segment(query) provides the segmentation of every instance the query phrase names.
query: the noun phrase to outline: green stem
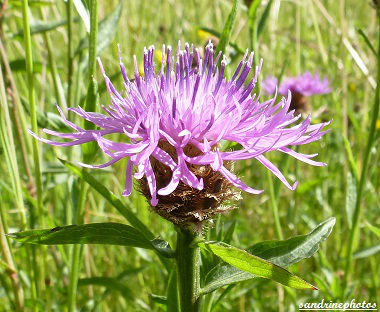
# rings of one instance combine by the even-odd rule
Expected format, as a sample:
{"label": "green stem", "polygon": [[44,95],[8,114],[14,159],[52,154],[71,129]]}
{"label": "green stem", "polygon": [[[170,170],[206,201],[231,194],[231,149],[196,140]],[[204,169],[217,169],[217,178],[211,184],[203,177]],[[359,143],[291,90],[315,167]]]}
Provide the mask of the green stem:
{"label": "green stem", "polygon": [[0,65],[0,141],[3,147],[6,161],[10,176],[10,179],[14,193],[14,197],[16,206],[19,212],[21,221],[21,229],[26,229],[26,215],[23,197],[16,153],[15,146],[12,129],[12,124],[10,119],[8,106],[4,82],[2,74],[2,70]]}
{"label": "green stem", "polygon": [[[249,22],[250,42],[250,50],[255,52],[255,56],[253,62],[253,67],[257,65],[257,60],[259,60],[258,56],[257,41],[257,24],[258,26],[257,17],[257,10],[261,2],[261,0],[255,0],[253,1],[252,1],[248,11]],[[260,86],[258,84],[258,90]]]}
{"label": "green stem", "polygon": [[[68,311],[70,312],[75,311],[76,295],[77,289],[77,285],[81,263],[80,262],[82,247],[81,245],[74,245],[72,250],[71,265],[70,278],[69,282],[68,303]],[[83,224],[83,214],[85,206],[86,201],[86,197],[88,186],[83,179],[81,179],[79,188],[80,188],[78,199],[78,204],[74,220],[74,224]]]}
{"label": "green stem", "polygon": [[[32,45],[29,22],[28,9],[28,0],[22,0],[23,27],[24,29],[24,39],[26,58],[26,66],[28,85],[30,110],[31,124],[32,131],[37,134],[38,132],[35,99],[34,77],[33,72],[33,66]],[[33,151],[33,155],[35,167],[35,176],[36,186],[37,200],[38,218],[40,223],[40,227],[44,227],[43,217],[44,215],[42,203],[42,185],[38,141],[36,140],[32,140]]]}
{"label": "green stem", "polygon": [[[0,51],[1,57],[3,61],[5,72],[8,79],[11,92],[11,96],[14,105],[12,110],[15,123],[15,127],[17,138],[21,148],[21,152],[24,165],[25,172],[27,176],[29,181],[32,182],[33,178],[30,167],[29,163],[28,152],[28,138],[26,128],[26,124],[23,112],[23,108],[21,104],[17,88],[16,87],[12,72],[10,67],[5,45],[3,43],[3,39],[4,38],[0,37]],[[31,151],[31,145],[29,149]]]}
{"label": "green stem", "polygon": [[[36,111],[35,96],[33,63],[32,46],[29,19],[29,9],[27,0],[22,0],[22,6],[23,24],[26,66],[28,86],[28,96],[30,108],[31,128],[34,133],[38,134],[37,117]],[[42,190],[42,182],[40,161],[39,144],[37,140],[32,140],[32,144],[34,165],[34,170],[37,201],[37,217],[35,211],[31,211],[31,227],[35,227],[35,220],[38,219],[39,226],[44,229],[45,225],[45,215],[43,207]],[[32,246],[32,259],[34,275],[33,273],[34,284],[32,288],[35,288],[37,297],[38,299],[39,291],[43,291],[44,283],[44,271],[46,260],[46,250],[42,249],[41,257],[36,258],[35,250],[36,246]],[[37,262],[42,261],[41,265]],[[39,308],[35,307],[35,311]]]}
{"label": "green stem", "polygon": [[[50,37],[49,32],[44,32],[43,35],[47,51],[48,56],[48,60],[51,71],[52,78],[57,101],[59,106],[64,110],[68,109],[67,108],[67,104],[64,95],[63,87],[60,78],[58,71],[57,65],[54,57],[52,44],[51,41]],[[47,20],[45,11],[41,7],[41,13],[43,21]]]}
{"label": "green stem", "polygon": [[69,106],[72,106],[73,94],[72,81],[73,83],[73,63],[74,65],[73,58],[73,40],[72,36],[73,22],[73,0],[68,0],[66,4],[67,16],[67,22],[68,30],[67,28],[68,36],[67,54],[68,62],[68,75],[67,80],[68,86],[67,101]]}
{"label": "green stem", "polygon": [[90,28],[89,49],[89,62],[88,71],[89,77],[88,75],[89,83],[92,79],[93,74],[94,75],[96,67],[96,58],[97,52],[96,47],[97,47],[98,25],[98,1],[96,0],[90,0]]}
{"label": "green stem", "polygon": [[[21,217],[21,228],[25,230],[26,224],[26,219],[24,203],[21,187],[21,184],[16,155],[15,146],[12,133],[12,127],[9,115],[8,105],[5,90],[4,80],[3,79],[1,65],[0,68],[0,142],[4,150],[5,158],[9,172],[14,195],[15,202]],[[11,276],[12,284],[15,294],[16,307],[21,311],[24,307],[23,292],[20,284],[15,266],[13,262],[11,245],[6,241],[2,241],[1,246],[4,256],[8,265],[12,270]],[[0,203],[1,222],[0,226],[5,233],[9,230]],[[35,283],[33,283],[31,288],[32,292],[32,298],[36,300]],[[1,232],[0,236],[3,237]]]}
{"label": "green stem", "polygon": [[359,233],[359,224],[361,213],[361,202],[363,194],[365,183],[367,178],[368,168],[370,158],[371,150],[375,140],[376,128],[376,124],[379,112],[380,104],[380,34],[380,9],[377,9],[377,20],[379,29],[378,34],[378,44],[377,67],[377,83],[376,87],[374,104],[371,123],[363,160],[362,169],[358,187],[357,190],[357,196],[355,205],[355,209],[353,214],[352,227],[350,233],[348,247],[348,251],[346,259],[345,273],[343,286],[345,291],[347,284],[349,275],[350,275],[352,267],[352,258],[353,254],[354,244]]}
{"label": "green stem", "polygon": [[70,273],[69,293],[68,296],[68,311],[71,312],[75,311],[77,285],[77,284],[80,268],[80,258],[82,247],[81,245],[74,245],[72,250],[71,267],[72,269]]}
{"label": "green stem", "polygon": [[177,271],[177,284],[179,288],[180,308],[180,312],[194,312],[199,311],[200,274],[200,250],[198,246],[191,246],[197,236],[197,234],[188,229],[177,228],[177,247],[176,251]]}
{"label": "green stem", "polygon": [[283,240],[283,234],[280,221],[278,210],[277,200],[276,195],[274,191],[274,183],[271,174],[268,170],[267,175],[269,188],[269,192],[273,217],[274,219],[276,232],[278,239]]}
{"label": "green stem", "polygon": [[[89,46],[89,80],[90,86],[93,81],[93,77],[95,73],[97,39],[98,33],[98,4],[97,0],[91,0],[89,5],[90,9],[90,23]],[[72,253],[70,279],[68,303],[68,311],[71,312],[75,310],[76,295],[77,285],[81,262],[80,259],[83,248],[79,245],[74,245]],[[79,201],[74,222],[78,224],[83,223],[83,212],[85,207],[86,197],[88,186],[82,178],[80,181],[80,191],[78,201]],[[89,149],[82,149],[83,158],[85,162],[90,156],[86,151]],[[88,123],[84,123],[85,129],[89,129],[92,126]],[[95,111],[88,107],[88,103],[86,103],[86,110],[91,111]],[[95,103],[91,104],[95,106]]]}
{"label": "green stem", "polygon": [[300,44],[301,38],[301,5],[297,4],[299,5],[296,5],[296,30],[295,28],[296,34],[296,73],[298,76],[301,72],[301,42]]}

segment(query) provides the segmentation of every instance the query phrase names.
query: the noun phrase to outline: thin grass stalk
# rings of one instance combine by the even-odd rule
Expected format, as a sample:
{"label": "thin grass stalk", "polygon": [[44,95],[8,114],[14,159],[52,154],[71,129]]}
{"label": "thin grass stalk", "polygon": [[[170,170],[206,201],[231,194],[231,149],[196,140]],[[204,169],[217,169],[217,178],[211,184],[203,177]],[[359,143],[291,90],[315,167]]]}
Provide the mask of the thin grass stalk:
{"label": "thin grass stalk", "polygon": [[[89,46],[89,68],[88,66],[89,81],[91,86],[95,72],[96,59],[97,53],[96,49],[97,45],[98,27],[98,4],[97,0],[90,0],[90,23]],[[70,312],[75,311],[76,296],[76,292],[80,268],[81,263],[80,260],[83,249],[81,245],[74,245],[72,251],[71,266],[70,279],[68,303],[68,311]],[[75,223],[78,224],[83,223],[83,213],[85,206],[85,202],[88,186],[82,178],[80,181],[80,191],[78,201],[78,205],[75,218]],[[87,155],[86,150],[83,150],[83,158],[85,162],[89,155]],[[84,123],[84,127],[88,130],[88,123]],[[87,109],[88,102],[86,104],[86,110],[93,111],[95,109]],[[95,103],[91,104],[95,106]]]}
{"label": "thin grass stalk", "polygon": [[[31,128],[34,133],[38,133],[37,119],[35,99],[35,92],[34,81],[33,66],[32,43],[31,38],[29,18],[29,9],[27,0],[22,0],[23,29],[25,52],[26,69],[28,85],[28,97],[30,109]],[[31,227],[34,228],[36,219],[37,219],[40,227],[43,228],[45,227],[43,203],[42,194],[42,180],[39,149],[39,144],[37,140],[32,140],[33,153],[35,182],[36,187],[37,207],[37,217],[34,208],[31,213]],[[40,257],[36,258],[36,246],[31,246],[32,253],[33,275],[37,297],[39,297],[39,293],[44,287],[44,270],[46,262],[46,248],[41,248],[42,252]],[[49,292],[44,292],[47,297]]]}
{"label": "thin grass stalk", "polygon": [[249,23],[250,43],[250,50],[255,52],[255,56],[253,62],[253,66],[257,65],[258,56],[257,41],[257,9],[261,2],[261,0],[254,0],[251,4],[249,8],[248,15]]}
{"label": "thin grass stalk", "polygon": [[[16,155],[14,147],[15,147],[13,140],[12,130],[6,97],[1,67],[0,65],[0,94],[1,92],[0,101],[0,141],[4,150],[7,166],[10,174],[12,186],[15,193],[15,199],[21,218],[21,224],[25,229],[26,223],[25,208],[23,202],[23,198],[21,188],[21,184],[19,176]],[[23,290],[20,284],[16,267],[13,261],[13,255],[12,250],[5,236],[8,228],[7,223],[2,209],[1,198],[0,201],[0,246],[6,262],[10,270],[9,274],[14,292],[16,307],[18,311],[24,311],[24,301]]]}
{"label": "thin grass stalk", "polygon": [[67,0],[66,4],[67,20],[67,32],[68,36],[67,51],[67,61],[68,66],[67,81],[68,86],[67,95],[67,102],[70,107],[72,106],[73,96],[73,73],[74,69],[73,64],[74,64],[73,59],[73,31],[72,33],[73,27],[73,1],[71,0]]}
{"label": "thin grass stalk", "polygon": [[15,121],[16,125],[15,130],[16,130],[17,138],[21,148],[22,157],[24,169],[29,181],[32,183],[33,179],[29,163],[28,154],[28,139],[25,122],[25,118],[23,118],[23,111],[22,107],[16,86],[14,80],[10,66],[5,46],[4,46],[2,37],[0,40],[0,49],[1,57],[3,61],[5,72],[9,82],[11,91],[11,95],[13,102],[13,117]]}
{"label": "thin grass stalk", "polygon": [[89,51],[89,58],[88,75],[88,79],[89,83],[91,81],[96,69],[97,44],[98,28],[98,1],[96,0],[90,0],[90,30]]}
{"label": "thin grass stalk", "polygon": [[362,207],[361,203],[363,195],[364,189],[368,176],[368,169],[371,153],[372,146],[374,145],[376,134],[376,124],[379,112],[380,104],[380,57],[379,53],[380,49],[380,7],[377,10],[377,21],[379,30],[378,33],[378,44],[377,67],[377,81],[375,93],[375,97],[371,123],[367,140],[359,183],[357,190],[357,195],[354,212],[353,214],[352,227],[349,235],[348,248],[345,267],[345,272],[343,284],[343,289],[346,290],[349,276],[351,275],[353,255],[354,243],[359,234],[359,227]]}
{"label": "thin grass stalk", "polygon": [[23,197],[16,153],[11,121],[10,119],[9,112],[1,68],[0,65],[0,103],[1,101],[0,110],[0,127],[1,141],[5,154],[5,158],[10,175],[11,182],[14,193],[15,202],[20,216],[21,225],[21,229],[26,229],[26,215]]}
{"label": "thin grass stalk", "polygon": [[299,75],[300,75],[301,71],[301,5],[300,0],[296,5],[296,74]]}
{"label": "thin grass stalk", "polygon": [[[29,93],[28,96],[30,108],[31,126],[33,132],[38,133],[35,99],[34,77],[33,72],[33,65],[32,44],[30,30],[28,10],[28,0],[22,0],[23,28],[24,26],[24,40],[26,57],[26,68],[28,84],[28,89]],[[42,203],[42,185],[41,172],[38,140],[32,140],[33,151],[33,155],[35,167],[35,176],[37,196],[38,217],[41,227],[45,226],[44,225],[43,218],[44,213]]]}
{"label": "thin grass stalk", "polygon": [[328,56],[326,50],[324,46],[322,37],[318,22],[318,20],[314,9],[314,5],[312,1],[313,0],[310,0],[309,3],[310,11],[313,24],[317,38],[318,45],[319,47],[323,62],[326,66],[328,63]]}
{"label": "thin grass stalk", "polygon": [[[61,83],[60,79],[56,62],[54,57],[52,45],[49,33],[48,32],[44,32],[43,34],[43,38],[45,43],[48,56],[48,61],[51,72],[55,92],[58,105],[65,111],[67,110],[67,105],[64,94],[63,89],[62,83]],[[46,20],[46,14],[43,8],[41,8],[41,12],[42,20]]]}
{"label": "thin grass stalk", "polygon": [[[347,113],[348,115],[347,108],[347,75],[346,68],[344,65],[343,68],[341,72],[342,76],[342,115],[343,131],[343,135],[344,137],[348,137],[348,122]],[[345,18],[345,0],[340,0],[340,9],[341,29],[342,37],[345,38],[347,37],[347,24]],[[347,165],[345,161],[345,176],[347,171]],[[344,61],[344,53],[342,53],[342,58]]]}
{"label": "thin grass stalk", "polygon": [[[267,175],[269,189],[270,203],[274,220],[276,233],[279,240],[283,240],[283,234],[279,216],[277,200],[276,195],[274,189],[274,183],[271,174],[268,170]],[[280,192],[280,189],[277,191]]]}

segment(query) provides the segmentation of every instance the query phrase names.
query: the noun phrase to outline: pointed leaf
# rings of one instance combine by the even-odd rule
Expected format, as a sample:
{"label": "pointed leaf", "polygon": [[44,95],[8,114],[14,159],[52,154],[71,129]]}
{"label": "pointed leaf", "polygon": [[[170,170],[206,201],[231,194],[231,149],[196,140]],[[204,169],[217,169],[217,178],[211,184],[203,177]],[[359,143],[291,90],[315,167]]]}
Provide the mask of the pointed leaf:
{"label": "pointed leaf", "polygon": [[87,33],[91,32],[90,31],[90,18],[88,10],[85,6],[81,0],[73,0],[73,3],[85,26]]}
{"label": "pointed leaf", "polygon": [[298,289],[318,289],[285,269],[266,260],[253,255],[244,250],[237,248],[221,242],[202,243],[201,246],[207,246],[214,254],[222,259],[222,260],[239,269],[259,277],[270,279],[286,286]]}
{"label": "pointed leaf", "polygon": [[149,294],[149,296],[152,300],[154,302],[160,304],[167,305],[167,300],[166,296],[162,296],[154,294]]}
{"label": "pointed leaf", "polygon": [[296,236],[282,241],[266,241],[258,243],[247,249],[248,252],[272,262],[280,266],[285,267],[289,266],[313,255],[319,248],[320,243],[326,240],[335,225],[336,219],[332,217],[321,223],[307,235]]}
{"label": "pointed leaf", "polygon": [[357,31],[367,45],[368,47],[371,51],[375,57],[377,57],[377,53],[374,47],[368,37],[361,28],[357,29]]}
{"label": "pointed leaf", "polygon": [[[26,69],[26,63],[25,59],[16,59],[10,62],[9,63],[10,67],[13,72],[25,71]],[[37,61],[33,62],[33,72],[36,73],[41,73],[42,69],[42,63],[40,62],[35,62]]]}
{"label": "pointed leaf", "polygon": [[[97,40],[97,46],[96,50],[98,55],[111,43],[116,33],[116,29],[121,16],[122,10],[122,2],[121,0],[113,11],[99,23],[98,33]],[[84,49],[87,49],[89,46],[89,40],[87,36],[81,40],[77,49],[76,54],[77,54]]]}
{"label": "pointed leaf", "polygon": [[175,251],[171,249],[171,248],[168,242],[161,239],[155,239],[151,241],[152,244],[154,249],[165,258],[174,258],[175,256]]}
{"label": "pointed leaf", "polygon": [[[200,27],[199,30],[201,30],[210,34],[211,35],[216,36],[214,37],[220,38],[221,35],[220,32],[217,31],[207,27]],[[230,41],[229,44],[235,51],[236,53],[240,54],[244,54],[245,52],[244,50],[239,47],[236,43]]]}
{"label": "pointed leaf", "polygon": [[366,258],[371,256],[379,252],[380,252],[380,244],[376,245],[370,247],[367,247],[356,252],[355,253],[353,256],[353,259],[357,259]]}
{"label": "pointed leaf", "polygon": [[257,38],[259,38],[265,26],[267,20],[269,16],[270,11],[273,1],[274,0],[269,0],[263,13],[258,23],[257,32]]}
{"label": "pointed leaf", "polygon": [[[330,218],[317,226],[313,231],[306,235],[297,236],[283,241],[267,241],[256,244],[247,250],[248,252],[282,267],[286,267],[298,262],[305,258],[310,257],[318,250],[320,243],[327,239],[335,223],[335,218]],[[230,265],[220,264],[215,267],[207,274],[205,284],[202,290],[202,293],[209,293],[221,287],[234,283],[254,278],[255,275],[242,271]]]}
{"label": "pointed leaf", "polygon": [[[37,20],[32,23],[31,22],[30,29],[31,35],[33,35],[43,33],[57,28],[66,24],[67,22],[66,20],[56,21],[45,21]],[[23,31],[18,31],[18,32],[11,35],[10,34],[10,38],[23,38]]]}
{"label": "pointed leaf", "polygon": [[371,224],[367,221],[366,224],[367,228],[374,234],[378,237],[380,238],[380,228],[375,226]]}
{"label": "pointed leaf", "polygon": [[217,46],[217,53],[221,50],[223,54],[224,53],[226,48],[228,45],[231,35],[232,30],[236,17],[239,0],[234,0],[232,8],[224,26],[223,30],[220,37],[220,40]]}
{"label": "pointed leaf", "polygon": [[129,246],[149,249],[153,249],[152,243],[143,236],[140,231],[128,225],[117,223],[91,223],[93,224],[74,225],[52,228],[54,229],[33,230],[14,233],[9,234],[9,236],[20,242],[26,243],[46,245],[71,244],[103,244]]}
{"label": "pointed leaf", "polygon": [[84,180],[93,188],[98,192],[126,218],[133,227],[141,231],[141,232],[147,239],[151,240],[155,238],[153,233],[148,229],[146,225],[142,223],[134,213],[128,208],[110,191],[102,184],[87,172],[67,161],[62,159],[59,159],[69,170]]}

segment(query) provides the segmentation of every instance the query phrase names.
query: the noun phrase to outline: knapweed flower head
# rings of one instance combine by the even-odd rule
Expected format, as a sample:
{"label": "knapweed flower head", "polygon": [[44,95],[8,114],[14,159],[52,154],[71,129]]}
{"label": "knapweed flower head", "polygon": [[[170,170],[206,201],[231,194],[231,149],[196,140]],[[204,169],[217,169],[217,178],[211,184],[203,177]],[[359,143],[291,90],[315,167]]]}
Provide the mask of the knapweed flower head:
{"label": "knapweed flower head", "polygon": [[[331,88],[329,87],[330,81],[325,77],[322,81],[318,73],[313,76],[310,72],[306,72],[301,75],[294,77],[285,78],[279,87],[278,91],[281,95],[286,96],[290,90],[292,95],[292,99],[290,109],[299,112],[306,111],[307,97],[314,95],[321,94],[325,94],[331,92]],[[262,86],[264,90],[267,94],[272,95],[276,92],[278,81],[276,77],[269,76],[262,82]]]}
{"label": "knapweed flower head", "polygon": [[[153,60],[154,46],[144,50],[144,75],[139,76],[137,60],[134,56],[134,81],[128,78],[119,52],[120,67],[124,82],[124,90],[120,91],[113,85],[99,62],[111,100],[109,106],[103,106],[103,113],[86,112],[80,106],[69,110],[97,126],[97,130],[85,130],[67,120],[62,111],[58,109],[66,124],[73,129],[73,133],[61,133],[46,129],[45,133],[70,141],[58,142],[34,136],[46,143],[57,146],[71,146],[95,141],[110,160],[102,165],[80,164],[90,168],[105,168],[127,157],[126,178],[124,197],[132,193],[132,176],[141,180],[140,188],[157,213],[175,223],[199,222],[223,210],[220,205],[226,200],[237,196],[233,187],[254,194],[259,194],[263,191],[246,185],[232,172],[232,164],[238,160],[255,159],[269,170],[293,191],[298,183],[291,185],[276,166],[264,156],[267,152],[276,151],[287,154],[313,166],[323,166],[323,163],[311,159],[318,154],[308,155],[293,151],[290,147],[306,144],[318,140],[327,132],[324,128],[328,123],[311,125],[310,116],[298,123],[299,117],[290,109],[291,97],[290,92],[277,103],[275,98],[261,103],[253,92],[261,65],[255,68],[253,76],[245,83],[252,69],[254,54],[247,51],[231,78],[225,78],[226,61],[220,52],[216,57],[211,43],[207,45],[205,55],[201,58],[198,50],[186,44],[183,51],[179,43],[175,56],[170,46],[162,49],[162,60],[157,71]],[[236,142],[241,148],[237,150],[221,150],[224,141]],[[126,137],[115,142],[105,137],[111,133]],[[194,58],[197,65],[192,66]]]}

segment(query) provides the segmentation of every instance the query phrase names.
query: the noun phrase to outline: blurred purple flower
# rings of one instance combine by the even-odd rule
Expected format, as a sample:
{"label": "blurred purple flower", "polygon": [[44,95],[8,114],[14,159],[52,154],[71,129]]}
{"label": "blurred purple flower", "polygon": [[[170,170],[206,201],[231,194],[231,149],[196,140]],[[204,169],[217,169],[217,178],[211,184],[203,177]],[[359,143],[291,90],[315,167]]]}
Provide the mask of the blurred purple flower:
{"label": "blurred purple flower", "polygon": [[310,72],[306,72],[299,76],[295,77],[291,77],[284,80],[281,84],[279,88],[279,94],[286,95],[290,91],[293,93],[298,93],[304,96],[309,96],[317,94],[325,94],[331,92],[331,88],[329,86],[329,80],[325,77],[322,81],[318,73],[313,76]]}
{"label": "blurred purple flower", "polygon": [[[317,94],[325,94],[331,92],[331,88],[329,86],[329,80],[325,77],[322,81],[318,73],[313,76],[310,72],[306,72],[301,75],[295,77],[291,77],[287,78],[283,81],[279,87],[279,93],[285,97],[288,93],[289,90],[292,93],[298,93],[304,96],[309,96]],[[277,78],[269,76],[262,82],[262,86],[265,92],[270,95],[274,94],[277,86],[278,82]]]}
{"label": "blurred purple flower", "polygon": [[265,92],[270,95],[274,94],[276,92],[276,88],[278,83],[278,79],[272,76],[268,76],[263,82],[262,80],[262,86]]}
{"label": "blurred purple flower", "polygon": [[[118,91],[107,77],[100,61],[99,63],[112,103],[106,107],[102,106],[104,113],[85,112],[81,107],[68,109],[100,128],[96,130],[85,130],[67,120],[59,107],[57,107],[65,123],[75,131],[71,133],[61,133],[44,128],[45,133],[71,141],[56,142],[32,135],[41,141],[56,146],[71,146],[96,141],[102,151],[112,159],[103,165],[80,164],[90,168],[104,168],[124,158],[128,158],[124,196],[130,195],[132,190],[132,177],[139,179],[145,177],[149,186],[152,206],[157,205],[160,197],[171,194],[181,182],[195,189],[201,190],[204,186],[203,179],[199,179],[189,168],[193,166],[208,166],[217,171],[232,184],[245,191],[255,194],[263,192],[246,185],[224,166],[228,162],[254,158],[272,172],[290,189],[294,190],[297,184],[290,185],[278,168],[264,156],[265,153],[276,150],[290,155],[306,163],[316,166],[322,166],[326,164],[312,160],[317,154],[307,155],[293,151],[288,147],[306,144],[320,139],[328,130],[323,129],[329,122],[311,125],[309,116],[302,123],[294,124],[300,117],[289,111],[291,99],[290,93],[275,105],[275,98],[261,103],[258,96],[250,94],[255,86],[261,65],[255,69],[255,75],[246,85],[244,84],[252,68],[253,52],[248,55],[248,50],[229,81],[224,76],[226,61],[223,57],[218,67],[221,52],[215,58],[212,43],[207,46],[204,58],[200,58],[199,52],[186,44],[183,51],[178,43],[175,66],[171,47],[162,47],[162,60],[160,70],[156,73],[153,60],[154,48],[144,49],[144,76],[139,75],[136,57],[134,57],[135,77],[134,81],[129,80],[122,62],[119,49],[120,66],[124,81],[124,94]],[[164,187],[157,189],[156,176],[151,163],[153,159],[167,166],[172,172],[170,182]],[[241,145],[242,149],[234,151],[221,151],[219,143],[223,140],[232,141]],[[326,90],[326,82],[317,89],[310,78],[307,83],[302,80],[302,90],[309,93],[313,90]],[[109,141],[105,135],[119,133],[129,139],[130,143]],[[194,157],[184,154],[185,147],[190,145],[198,149],[203,153]],[[169,144],[175,149],[177,157],[173,157],[162,147]],[[198,62],[196,67],[192,67],[193,57]],[[137,172],[133,174],[133,168],[137,166]]]}

